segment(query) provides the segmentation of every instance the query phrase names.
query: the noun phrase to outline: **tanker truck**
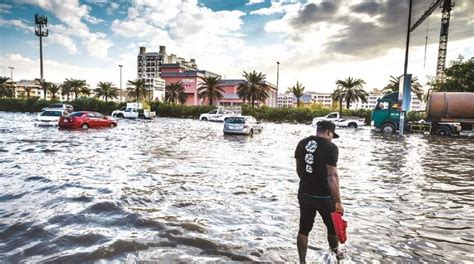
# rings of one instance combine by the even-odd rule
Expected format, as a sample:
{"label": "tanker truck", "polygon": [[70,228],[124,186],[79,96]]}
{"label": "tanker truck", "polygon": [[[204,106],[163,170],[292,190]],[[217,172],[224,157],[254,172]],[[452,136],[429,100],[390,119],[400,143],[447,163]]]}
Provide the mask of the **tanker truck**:
{"label": "tanker truck", "polygon": [[[473,132],[474,118],[474,93],[458,92],[429,92],[427,97],[426,114],[427,118],[418,122],[405,122],[404,131],[411,132],[417,132],[428,133],[434,135],[450,136],[459,135],[461,131],[469,132]],[[394,133],[399,129],[400,112],[398,100],[398,92],[385,95],[379,99],[373,112],[371,118],[372,120],[371,125],[377,129],[385,133]]]}

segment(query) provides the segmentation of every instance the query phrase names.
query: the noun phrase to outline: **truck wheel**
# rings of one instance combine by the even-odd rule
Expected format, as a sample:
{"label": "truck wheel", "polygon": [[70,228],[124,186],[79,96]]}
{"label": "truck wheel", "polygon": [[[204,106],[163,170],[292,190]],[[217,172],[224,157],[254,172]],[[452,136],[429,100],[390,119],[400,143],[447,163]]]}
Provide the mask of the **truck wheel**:
{"label": "truck wheel", "polygon": [[383,133],[395,133],[396,129],[394,125],[390,123],[387,123],[383,125],[381,129]]}
{"label": "truck wheel", "polygon": [[120,118],[124,118],[124,115],[121,113],[117,114],[116,113],[116,117]]}
{"label": "truck wheel", "polygon": [[453,134],[450,128],[449,128],[445,126],[439,126],[434,129],[434,133],[435,135],[444,136],[452,136]]}
{"label": "truck wheel", "polygon": [[251,129],[249,135],[252,136],[253,136],[254,132],[253,129]]}
{"label": "truck wheel", "polygon": [[348,126],[350,128],[357,129],[358,127],[356,123],[349,123]]}
{"label": "truck wheel", "polygon": [[145,118],[145,115],[144,114],[140,114],[139,113],[138,118],[143,119]]}
{"label": "truck wheel", "polygon": [[208,118],[204,117],[200,120],[203,121],[208,121]]}

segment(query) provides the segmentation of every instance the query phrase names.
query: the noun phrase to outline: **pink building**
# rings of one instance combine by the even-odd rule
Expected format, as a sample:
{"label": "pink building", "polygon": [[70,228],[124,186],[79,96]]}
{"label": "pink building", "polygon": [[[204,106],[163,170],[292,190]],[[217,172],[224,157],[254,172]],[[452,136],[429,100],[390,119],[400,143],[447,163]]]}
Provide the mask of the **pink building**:
{"label": "pink building", "polygon": [[[208,71],[200,70],[188,70],[180,65],[178,62],[173,64],[161,64],[161,78],[165,80],[166,85],[173,83],[179,82],[183,83],[187,97],[186,105],[203,105],[208,104],[207,100],[203,100],[198,98],[197,90],[202,82],[201,78],[208,76],[221,76],[219,75]],[[222,99],[214,103],[215,105],[226,106],[237,106],[242,104],[242,101],[237,94],[237,89],[240,84],[245,82],[245,80],[237,79],[239,80],[222,80],[220,84],[224,91]],[[262,104],[273,107],[276,107],[276,101],[277,95],[275,86],[267,82],[261,83],[269,88],[269,98]]]}

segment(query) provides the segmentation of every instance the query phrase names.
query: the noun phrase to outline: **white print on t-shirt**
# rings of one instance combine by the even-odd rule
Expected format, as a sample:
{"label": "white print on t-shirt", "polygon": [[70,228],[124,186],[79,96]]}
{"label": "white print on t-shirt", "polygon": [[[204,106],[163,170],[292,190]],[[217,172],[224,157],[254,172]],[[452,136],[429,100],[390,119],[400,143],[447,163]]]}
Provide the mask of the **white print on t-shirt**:
{"label": "white print on t-shirt", "polygon": [[316,150],[318,145],[316,141],[314,140],[310,140],[312,141],[309,141],[305,147],[307,152],[312,153]]}
{"label": "white print on t-shirt", "polygon": [[305,156],[306,168],[306,172],[311,173],[313,172],[312,165],[314,161],[314,156],[311,154],[315,152],[318,146],[317,142],[315,140],[311,140],[306,144],[305,148],[308,153]]}

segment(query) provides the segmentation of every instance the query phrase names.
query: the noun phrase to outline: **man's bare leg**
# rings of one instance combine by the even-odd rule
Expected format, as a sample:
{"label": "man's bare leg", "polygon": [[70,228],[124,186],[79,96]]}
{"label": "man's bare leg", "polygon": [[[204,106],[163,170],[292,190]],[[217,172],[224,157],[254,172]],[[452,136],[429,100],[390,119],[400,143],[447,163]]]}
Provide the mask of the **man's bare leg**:
{"label": "man's bare leg", "polygon": [[306,253],[307,253],[308,241],[308,236],[298,233],[297,238],[297,245],[300,262],[301,263],[305,263]]}

